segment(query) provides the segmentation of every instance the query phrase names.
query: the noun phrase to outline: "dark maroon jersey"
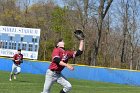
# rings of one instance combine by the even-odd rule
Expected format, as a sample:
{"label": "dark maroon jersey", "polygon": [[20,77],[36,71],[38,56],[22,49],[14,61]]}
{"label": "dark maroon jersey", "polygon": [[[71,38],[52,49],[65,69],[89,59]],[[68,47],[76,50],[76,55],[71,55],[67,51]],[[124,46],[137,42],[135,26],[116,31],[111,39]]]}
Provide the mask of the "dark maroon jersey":
{"label": "dark maroon jersey", "polygon": [[[16,54],[13,56],[14,60],[23,60],[23,55],[21,54]],[[20,61],[15,61],[16,66],[17,65],[20,65]]]}
{"label": "dark maroon jersey", "polygon": [[61,48],[54,48],[53,52],[52,53],[52,61],[49,67],[49,69],[57,71],[62,71],[64,68],[65,67],[60,65],[56,63],[55,63],[53,59],[56,57],[60,58],[61,60],[62,61],[66,63],[67,63],[69,59],[75,57],[74,51],[64,50]]}

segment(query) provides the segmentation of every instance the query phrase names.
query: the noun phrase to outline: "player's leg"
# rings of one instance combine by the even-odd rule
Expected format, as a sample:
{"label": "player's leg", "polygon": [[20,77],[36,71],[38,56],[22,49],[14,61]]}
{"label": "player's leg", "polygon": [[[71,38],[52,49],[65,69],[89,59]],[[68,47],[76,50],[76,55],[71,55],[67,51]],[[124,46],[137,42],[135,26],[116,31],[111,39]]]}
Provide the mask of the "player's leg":
{"label": "player's leg", "polygon": [[13,74],[16,68],[16,65],[14,64],[13,63],[12,68],[10,75],[9,81],[11,81],[13,76]]}
{"label": "player's leg", "polygon": [[21,70],[20,66],[17,66],[16,69],[17,70],[14,74],[14,79],[16,79],[16,75],[20,74]]}
{"label": "player's leg", "polygon": [[62,93],[66,93],[70,91],[72,87],[72,86],[68,80],[62,75],[60,75],[60,76],[57,80],[58,83],[61,84],[64,88],[59,92]]}
{"label": "player's leg", "polygon": [[65,92],[64,92],[63,88],[60,92],[61,93],[67,93]]}
{"label": "player's leg", "polygon": [[58,78],[55,77],[53,72],[49,70],[47,70],[45,78],[44,89],[43,87],[43,92],[40,93],[50,93],[50,91],[51,87],[56,80]]}
{"label": "player's leg", "polygon": [[16,72],[14,73],[15,75],[20,74],[21,70],[20,66],[17,66],[16,68]]}

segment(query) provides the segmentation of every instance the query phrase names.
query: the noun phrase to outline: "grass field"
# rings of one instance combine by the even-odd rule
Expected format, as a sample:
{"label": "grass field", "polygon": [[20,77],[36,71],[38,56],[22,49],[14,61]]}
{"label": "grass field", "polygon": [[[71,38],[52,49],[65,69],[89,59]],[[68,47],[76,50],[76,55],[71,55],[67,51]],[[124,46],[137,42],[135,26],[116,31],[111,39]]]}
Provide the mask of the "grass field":
{"label": "grass field", "polygon": [[[44,76],[42,75],[24,74],[23,73],[18,76],[17,80],[9,81],[9,72],[0,71],[0,93],[40,93],[42,91],[44,83]],[[140,93],[140,87],[124,85],[117,84],[105,83],[92,81],[80,80],[73,79],[69,79],[69,80],[73,86],[72,91],[69,93]],[[51,93],[59,93],[59,91],[63,88],[60,85],[56,84],[54,84],[51,90]]]}

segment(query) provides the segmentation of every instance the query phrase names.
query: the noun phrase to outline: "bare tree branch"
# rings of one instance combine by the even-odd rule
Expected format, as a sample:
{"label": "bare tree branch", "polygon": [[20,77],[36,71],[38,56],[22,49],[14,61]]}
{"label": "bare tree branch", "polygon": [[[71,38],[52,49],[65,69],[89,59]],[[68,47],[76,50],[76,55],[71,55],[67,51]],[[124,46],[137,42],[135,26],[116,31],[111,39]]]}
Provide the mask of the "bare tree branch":
{"label": "bare tree branch", "polygon": [[103,15],[103,20],[105,16],[113,0],[108,0],[108,4]]}

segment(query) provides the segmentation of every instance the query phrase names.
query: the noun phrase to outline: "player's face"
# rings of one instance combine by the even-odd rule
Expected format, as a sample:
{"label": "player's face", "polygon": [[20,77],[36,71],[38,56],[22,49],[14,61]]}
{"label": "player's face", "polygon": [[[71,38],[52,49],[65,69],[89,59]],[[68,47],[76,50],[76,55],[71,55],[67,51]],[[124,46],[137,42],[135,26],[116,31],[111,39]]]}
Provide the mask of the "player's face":
{"label": "player's face", "polygon": [[18,54],[21,54],[21,51],[18,51]]}
{"label": "player's face", "polygon": [[65,44],[63,40],[56,45],[59,47],[64,47],[64,43]]}

